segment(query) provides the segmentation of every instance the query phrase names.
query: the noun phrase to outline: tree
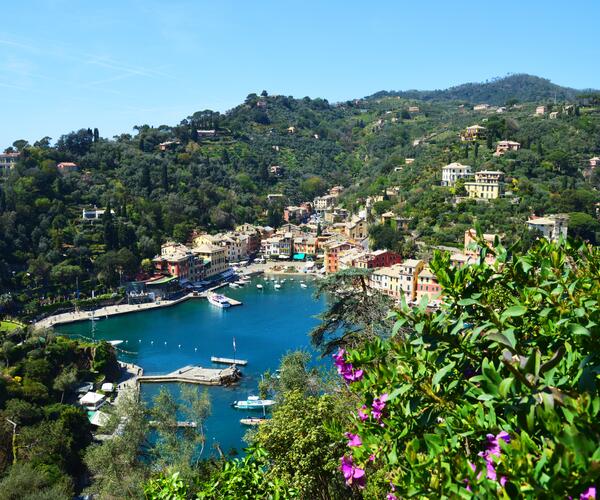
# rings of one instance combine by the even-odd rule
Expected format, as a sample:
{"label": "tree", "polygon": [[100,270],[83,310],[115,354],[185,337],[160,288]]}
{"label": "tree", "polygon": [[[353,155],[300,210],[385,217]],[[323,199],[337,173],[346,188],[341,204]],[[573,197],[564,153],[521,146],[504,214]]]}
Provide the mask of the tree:
{"label": "tree", "polygon": [[328,276],[318,282],[315,293],[316,299],[326,294],[329,298],[329,304],[327,310],[319,316],[321,323],[310,332],[310,337],[314,346],[322,350],[323,354],[328,354],[339,348],[360,346],[366,341],[389,334],[389,327],[386,318],[391,304],[389,298],[378,291],[368,286],[370,271],[361,269],[346,269]]}
{"label": "tree", "polygon": [[69,500],[73,498],[73,490],[72,486],[67,478],[60,475],[53,477],[51,469],[42,467],[34,468],[31,464],[20,463],[10,466],[7,474],[0,482],[0,497],[4,500]]}
{"label": "tree", "polygon": [[570,234],[575,237],[584,239],[593,244],[598,243],[598,234],[600,231],[600,223],[593,217],[586,213],[578,212],[569,213],[569,225],[568,229]]}
{"label": "tree", "polygon": [[94,128],[93,131],[93,142],[95,143],[99,142],[100,136],[99,137],[99,132],[98,128]]}
{"label": "tree", "polygon": [[58,374],[54,380],[53,385],[53,389],[61,392],[61,397],[60,402],[63,403],[64,397],[65,392],[70,390],[77,382],[78,379],[77,374],[77,369],[75,366],[71,366],[65,368]]}
{"label": "tree", "polygon": [[162,185],[163,190],[168,191],[169,185],[167,166],[166,162],[162,164],[161,173],[161,187]]}

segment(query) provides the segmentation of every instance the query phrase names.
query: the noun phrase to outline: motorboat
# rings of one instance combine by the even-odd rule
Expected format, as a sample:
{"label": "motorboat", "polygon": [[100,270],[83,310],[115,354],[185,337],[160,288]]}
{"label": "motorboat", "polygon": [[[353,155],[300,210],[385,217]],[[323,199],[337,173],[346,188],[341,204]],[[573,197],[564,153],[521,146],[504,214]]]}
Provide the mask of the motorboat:
{"label": "motorboat", "polygon": [[242,425],[251,426],[256,426],[261,424],[267,421],[269,419],[265,418],[243,418],[239,420]]}
{"label": "motorboat", "polygon": [[208,293],[207,296],[208,301],[213,305],[214,305],[221,308],[227,308],[231,306],[231,305],[228,299],[224,296],[220,294],[212,293]]}
{"label": "motorboat", "polygon": [[232,288],[239,288],[240,285],[236,283],[229,283],[229,287]]}
{"label": "motorboat", "polygon": [[257,284],[256,287],[258,289],[263,289],[263,285],[261,284]]}
{"label": "motorboat", "polygon": [[276,289],[280,289],[281,287],[281,285],[277,283],[274,285],[275,290]]}
{"label": "motorboat", "polygon": [[113,346],[117,346],[123,343],[123,340],[110,340],[107,342]]}
{"label": "motorboat", "polygon": [[249,410],[266,408],[274,405],[276,401],[267,399],[261,399],[257,396],[250,396],[245,400],[235,401],[233,404],[234,407],[238,409],[244,409]]}
{"label": "motorboat", "polygon": [[301,288],[307,288],[307,285],[304,283],[302,283],[300,284]]}

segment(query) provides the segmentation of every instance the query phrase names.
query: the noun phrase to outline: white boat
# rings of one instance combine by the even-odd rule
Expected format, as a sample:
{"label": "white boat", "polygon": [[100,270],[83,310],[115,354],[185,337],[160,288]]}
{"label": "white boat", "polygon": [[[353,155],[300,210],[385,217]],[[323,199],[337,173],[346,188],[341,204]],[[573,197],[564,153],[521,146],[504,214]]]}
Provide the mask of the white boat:
{"label": "white boat", "polygon": [[301,283],[300,286],[303,288],[307,288],[307,285],[305,283]]}
{"label": "white boat", "polygon": [[96,317],[92,316],[88,319],[91,321],[100,321],[101,318]]}
{"label": "white boat", "polygon": [[222,295],[214,293],[208,293],[207,296],[208,301],[213,305],[214,305],[221,308],[226,308],[230,307],[230,303],[226,297]]}
{"label": "white boat", "polygon": [[234,401],[233,406],[238,409],[244,409],[248,410],[257,409],[261,409],[269,407],[275,404],[275,401],[266,399],[266,400],[261,399],[257,396],[249,396],[247,400]]}
{"label": "white boat", "polygon": [[280,289],[281,287],[281,285],[277,283],[274,285],[275,290],[276,289]]}
{"label": "white boat", "polygon": [[229,283],[229,287],[232,288],[239,288],[239,285],[236,283]]}
{"label": "white boat", "polygon": [[257,284],[256,287],[258,289],[263,289],[263,285],[261,284]]}
{"label": "white boat", "polygon": [[117,346],[123,343],[123,340],[110,340],[107,342],[113,346]]}
{"label": "white boat", "polygon": [[269,419],[263,418],[243,418],[239,420],[242,425],[250,426],[254,426],[259,425],[267,421]]}

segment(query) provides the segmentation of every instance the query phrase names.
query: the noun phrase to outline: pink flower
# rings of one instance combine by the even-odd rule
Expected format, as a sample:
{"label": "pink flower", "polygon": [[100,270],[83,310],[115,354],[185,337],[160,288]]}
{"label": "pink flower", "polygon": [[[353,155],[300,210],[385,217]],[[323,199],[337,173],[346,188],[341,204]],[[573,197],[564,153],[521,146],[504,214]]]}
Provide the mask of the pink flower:
{"label": "pink flower", "polygon": [[347,446],[352,447],[358,447],[362,446],[362,442],[360,438],[357,434],[353,434],[348,432],[349,433],[345,433],[345,435],[349,440],[347,444]]}
{"label": "pink flower", "polygon": [[351,363],[347,363],[344,358],[345,353],[345,349],[341,349],[335,354],[331,356],[334,358],[334,364],[337,368],[338,374],[342,375],[345,380],[349,382],[353,382],[361,380],[365,372],[361,369],[355,370]]}
{"label": "pink flower", "polygon": [[386,500],[397,500],[397,497],[392,493],[388,493],[386,497]]}
{"label": "pink flower", "polygon": [[340,469],[342,472],[346,481],[346,484],[351,486],[355,484],[360,488],[364,488],[365,478],[365,471],[358,467],[354,466],[353,462],[352,457],[343,456],[341,459],[341,464]]}
{"label": "pink flower", "polygon": [[372,454],[369,457],[369,462],[374,462],[376,457],[374,456],[376,455]]}
{"label": "pink flower", "polygon": [[591,485],[588,489],[583,492],[580,496],[580,500],[595,500],[596,498],[596,487]]}
{"label": "pink flower", "polygon": [[366,405],[363,405],[358,411],[358,418],[363,422],[367,420],[369,416],[368,414]]}

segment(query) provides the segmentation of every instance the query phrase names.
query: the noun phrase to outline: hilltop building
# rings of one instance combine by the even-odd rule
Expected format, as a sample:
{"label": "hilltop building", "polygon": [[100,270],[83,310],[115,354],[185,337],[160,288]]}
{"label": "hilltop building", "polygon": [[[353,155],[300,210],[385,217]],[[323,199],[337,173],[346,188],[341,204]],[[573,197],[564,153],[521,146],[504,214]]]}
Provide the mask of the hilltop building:
{"label": "hilltop building", "polygon": [[470,198],[490,200],[499,198],[502,193],[502,182],[504,173],[500,171],[481,171],[475,173],[475,180],[472,182],[466,182],[464,186]]}
{"label": "hilltop building", "polygon": [[8,153],[4,153],[0,154],[0,174],[7,175],[14,167],[21,153],[15,152],[10,152]]}
{"label": "hilltop building", "polygon": [[543,236],[543,237],[551,241],[556,241],[561,237],[566,238],[568,230],[568,215],[564,214],[555,214],[542,217],[538,217],[534,215],[527,221],[528,229],[531,230],[538,230]]}
{"label": "hilltop building", "polygon": [[454,186],[457,180],[472,177],[472,166],[464,165],[458,162],[454,162],[442,167],[442,186]]}
{"label": "hilltop building", "polygon": [[521,145],[520,143],[513,141],[506,140],[497,142],[496,152],[495,150],[494,156],[499,156],[503,155],[506,151],[516,151],[520,149]]}
{"label": "hilltop building", "polygon": [[473,125],[466,128],[461,134],[461,141],[474,141],[485,137],[486,129],[485,127],[478,125]]}

